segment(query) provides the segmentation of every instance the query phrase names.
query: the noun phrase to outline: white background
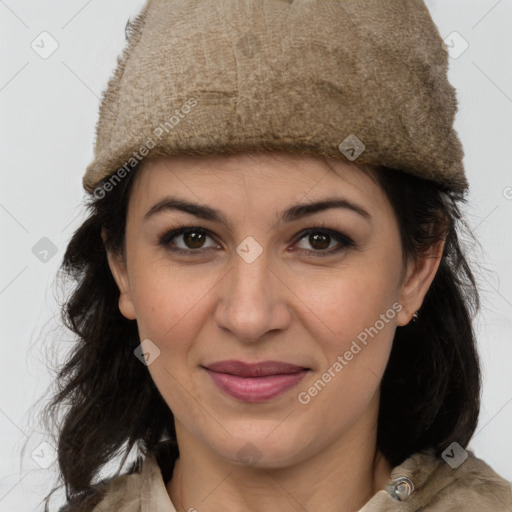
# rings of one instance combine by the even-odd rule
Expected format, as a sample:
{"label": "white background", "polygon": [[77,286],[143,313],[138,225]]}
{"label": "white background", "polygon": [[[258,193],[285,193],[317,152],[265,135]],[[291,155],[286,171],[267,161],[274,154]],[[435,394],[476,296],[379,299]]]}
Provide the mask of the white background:
{"label": "white background", "polygon": [[[0,321],[2,352],[0,363],[0,512],[24,512],[40,510],[39,503],[56,477],[56,463],[42,470],[31,457],[32,450],[49,439],[37,424],[37,402],[52,379],[47,367],[52,345],[60,341],[57,352],[64,350],[67,331],[59,329],[54,279],[69,238],[83,219],[81,176],[92,157],[94,131],[100,97],[125,42],[125,24],[144,4],[139,0],[0,0],[0,87],[1,151],[0,224],[2,245],[0,271]],[[480,243],[469,251],[471,261],[479,262],[478,278],[482,293],[483,306],[476,325],[484,373],[483,401],[479,427],[469,447],[507,479],[512,481],[512,444],[510,437],[512,422],[512,235],[509,228],[512,217],[512,43],[512,0],[429,0],[427,4],[443,38],[455,31],[470,45],[464,53],[450,60],[450,81],[457,88],[459,107],[455,125],[465,149],[465,166],[471,189],[467,219]],[[44,30],[58,42],[58,49],[45,60],[30,47]],[[56,254],[43,263],[31,250],[45,236],[55,245]],[[39,459],[43,466],[52,463],[52,449],[44,444]],[[456,53],[463,49],[459,36],[451,36]]]}

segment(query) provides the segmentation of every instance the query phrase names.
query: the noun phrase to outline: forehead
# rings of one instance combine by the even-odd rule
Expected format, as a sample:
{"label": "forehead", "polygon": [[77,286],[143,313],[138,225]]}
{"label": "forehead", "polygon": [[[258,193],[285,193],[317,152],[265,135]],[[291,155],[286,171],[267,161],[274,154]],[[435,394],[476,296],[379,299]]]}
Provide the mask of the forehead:
{"label": "forehead", "polygon": [[[137,169],[129,196],[127,224],[141,226],[155,217],[153,212],[164,210],[182,210],[196,213],[201,209],[205,219],[217,220],[233,230],[235,221],[274,225],[280,220],[300,218],[290,210],[311,211],[329,210],[327,203],[346,208],[344,218],[355,218],[356,211],[373,224],[372,218],[377,218],[379,223],[392,222],[395,215],[388,198],[377,179],[377,170],[370,167],[360,167],[340,159],[282,152],[260,152],[229,155],[175,155],[148,159]],[[312,205],[321,203],[325,206],[315,209]],[[341,210],[330,210],[330,215]]]}
{"label": "forehead", "polygon": [[133,186],[140,195],[147,197],[162,193],[168,186],[172,189],[187,187],[212,193],[243,187],[249,195],[252,189],[265,190],[267,194],[278,188],[284,193],[294,193],[301,190],[305,193],[309,190],[317,192],[322,191],[344,191],[363,194],[378,195],[380,188],[376,179],[377,170],[367,166],[360,166],[338,159],[313,155],[272,151],[272,152],[248,152],[231,155],[177,155],[158,157],[144,161],[137,171],[137,175]]}
{"label": "forehead", "polygon": [[396,224],[396,215],[387,195],[377,178],[378,169],[370,167],[360,167],[352,163],[332,158],[279,152],[260,152],[229,155],[176,155],[146,159],[135,173],[130,193],[126,220],[130,230],[144,230],[146,226],[161,225],[171,213],[185,212],[206,220],[220,223],[232,231],[251,222],[251,229],[269,226],[275,228],[322,211],[332,219],[339,218],[355,226],[362,222],[378,231],[386,231],[391,224]]}

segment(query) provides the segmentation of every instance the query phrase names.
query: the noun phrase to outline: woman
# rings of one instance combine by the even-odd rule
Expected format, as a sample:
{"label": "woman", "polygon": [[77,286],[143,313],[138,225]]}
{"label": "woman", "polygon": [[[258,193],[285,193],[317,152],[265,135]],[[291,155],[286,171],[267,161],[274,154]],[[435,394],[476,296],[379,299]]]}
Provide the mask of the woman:
{"label": "woman", "polygon": [[[83,185],[91,195],[91,215],[74,235],[64,256],[63,271],[78,281],[64,311],[67,324],[78,336],[78,345],[59,375],[61,388],[48,412],[56,414],[62,404],[68,407],[59,428],[59,462],[67,493],[66,511],[270,511],[277,510],[396,511],[511,511],[511,486],[466,447],[475,430],[479,413],[480,373],[471,319],[479,301],[474,279],[459,245],[460,207],[468,187],[462,164],[462,148],[452,125],[456,107],[455,93],[446,78],[447,59],[437,30],[421,0],[389,4],[378,1],[228,1],[194,2],[151,0],[131,27],[129,41],[101,103],[94,160],[84,176]],[[126,461],[133,449],[138,458],[128,471],[98,482],[99,470],[118,454]]]}

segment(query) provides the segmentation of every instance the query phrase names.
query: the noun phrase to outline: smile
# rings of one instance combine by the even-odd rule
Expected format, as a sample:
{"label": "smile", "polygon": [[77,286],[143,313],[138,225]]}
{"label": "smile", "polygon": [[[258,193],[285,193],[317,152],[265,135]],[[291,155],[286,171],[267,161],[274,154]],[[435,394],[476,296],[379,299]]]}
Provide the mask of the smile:
{"label": "smile", "polygon": [[244,363],[240,361],[224,361],[203,367],[210,376],[215,385],[226,394],[241,401],[250,402],[261,402],[273,399],[298,384],[310,370],[306,368],[294,365],[272,361],[257,363]]}

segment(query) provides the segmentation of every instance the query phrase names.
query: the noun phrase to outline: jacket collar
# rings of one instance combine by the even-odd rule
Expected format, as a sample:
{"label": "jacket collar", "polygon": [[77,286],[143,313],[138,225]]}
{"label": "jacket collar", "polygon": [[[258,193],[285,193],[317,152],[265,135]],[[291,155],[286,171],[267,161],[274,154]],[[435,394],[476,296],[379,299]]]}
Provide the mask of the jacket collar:
{"label": "jacket collar", "polygon": [[[416,453],[392,470],[391,477],[385,489],[378,491],[358,512],[418,512],[429,506],[428,510],[443,512],[449,510],[463,510],[467,512],[510,512],[512,508],[512,493],[511,484],[501,477],[483,461],[479,459],[470,451],[462,451],[468,456],[463,462],[456,466],[448,455],[444,458],[438,458],[430,451]],[[149,453],[138,469],[134,473],[122,475],[110,481],[104,496],[93,512],[112,512],[122,510],[126,512],[176,512],[167,492],[160,468],[154,455]]]}

